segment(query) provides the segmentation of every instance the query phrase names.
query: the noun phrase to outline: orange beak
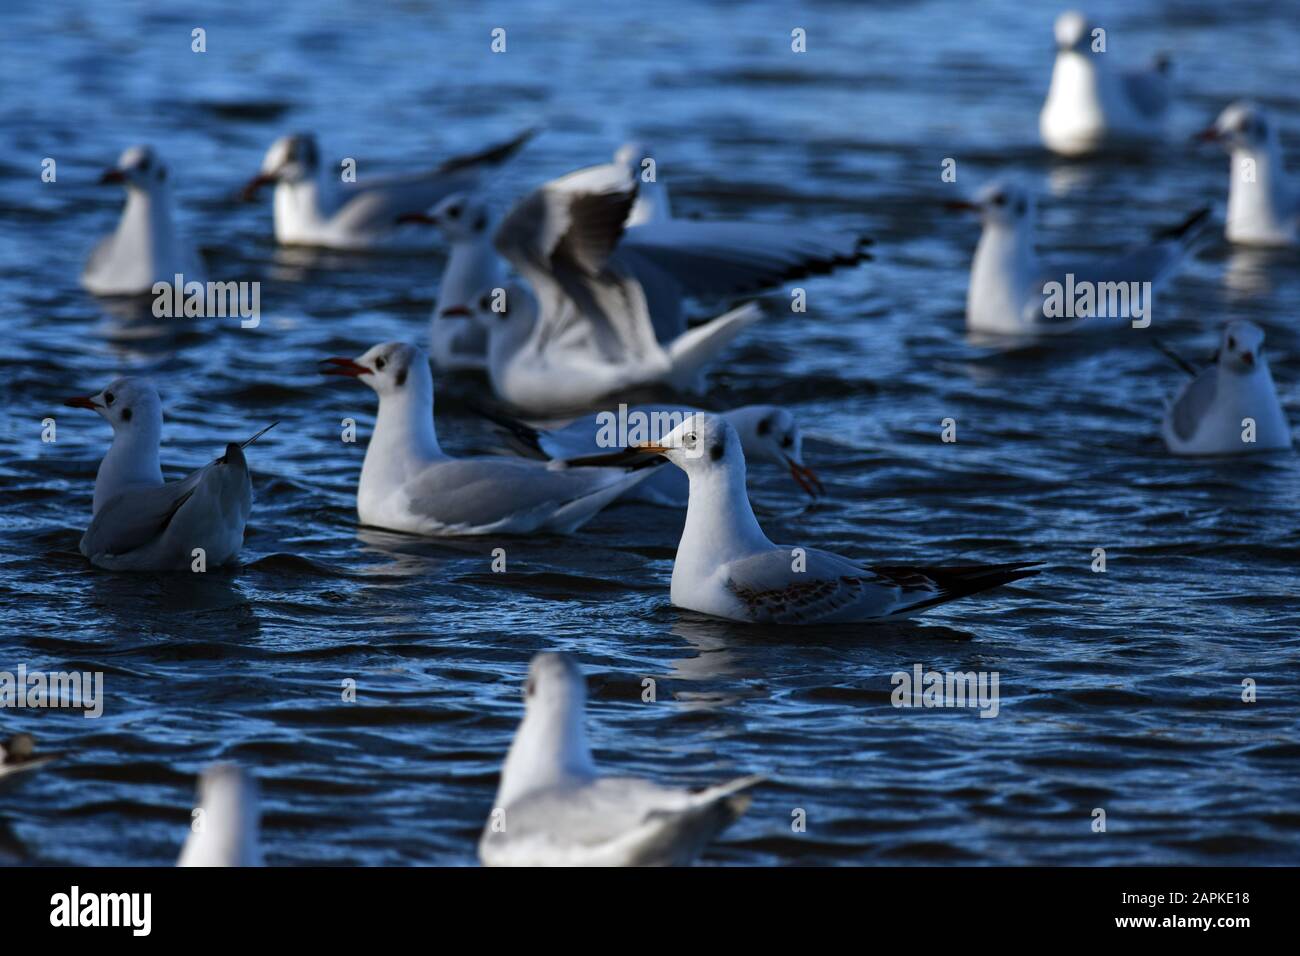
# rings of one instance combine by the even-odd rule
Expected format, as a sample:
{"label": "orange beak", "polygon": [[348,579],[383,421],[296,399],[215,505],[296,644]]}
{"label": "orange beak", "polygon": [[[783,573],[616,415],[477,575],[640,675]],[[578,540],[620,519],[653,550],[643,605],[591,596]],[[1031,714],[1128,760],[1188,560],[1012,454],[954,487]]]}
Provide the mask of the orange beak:
{"label": "orange beak", "polygon": [[94,410],[98,410],[103,407],[96,404],[91,396],[75,397],[67,399],[62,404],[67,407],[84,408]]}
{"label": "orange beak", "polygon": [[239,194],[240,198],[243,202],[251,202],[255,200],[261,187],[268,185],[276,181],[274,176],[259,173],[247,182]]}
{"label": "orange beak", "polygon": [[629,445],[629,450],[642,454],[654,454],[666,456],[672,449],[660,444],[649,442],[644,443],[634,443]]}
{"label": "orange beak", "polygon": [[373,370],[349,358],[339,357],[330,357],[322,360],[322,364],[329,364],[336,367],[328,369],[322,369],[322,374],[349,377],[357,377],[367,374],[372,374]]}
{"label": "orange beak", "polygon": [[791,458],[787,456],[791,476],[798,485],[812,498],[825,493],[824,486],[816,474],[810,467],[797,463]]}

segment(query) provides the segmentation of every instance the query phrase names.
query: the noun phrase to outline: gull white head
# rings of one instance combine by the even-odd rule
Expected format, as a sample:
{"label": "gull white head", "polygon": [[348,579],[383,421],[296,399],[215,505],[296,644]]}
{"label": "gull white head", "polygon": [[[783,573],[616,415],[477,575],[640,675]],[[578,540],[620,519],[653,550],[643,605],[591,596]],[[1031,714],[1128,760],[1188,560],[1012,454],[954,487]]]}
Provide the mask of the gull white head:
{"label": "gull white head", "polygon": [[490,223],[490,217],[486,204],[476,196],[461,192],[457,192],[447,196],[436,205],[428,218],[431,223],[439,228],[449,241],[476,241],[487,237]]}
{"label": "gull white head", "polygon": [[93,502],[95,512],[123,488],[132,485],[159,485],[163,482],[159,458],[162,422],[161,402],[155,387],[148,379],[118,378],[97,394],[67,399],[65,406],[91,409],[111,424],[114,434],[113,441],[98,470]]}
{"label": "gull white head", "polygon": [[533,656],[524,688],[525,714],[506,758],[496,799],[496,807],[505,807],[518,797],[534,789],[590,779],[596,775],[585,730],[586,683],[575,660],[568,654],[543,652]]}
{"label": "gull white head", "polygon": [[1242,375],[1251,375],[1264,364],[1262,352],[1265,337],[1263,330],[1253,323],[1243,320],[1230,322],[1224,329],[1218,354],[1218,369]]}
{"label": "gull white head", "polygon": [[978,193],[973,203],[953,205],[979,212],[985,226],[1016,229],[1032,225],[1036,209],[1035,199],[1030,191],[1013,182],[1005,181],[994,181],[985,185]]}
{"label": "gull white head", "polygon": [[333,368],[323,370],[325,374],[357,378],[377,393],[382,401],[387,398],[412,399],[425,410],[431,405],[433,396],[432,374],[426,353],[416,346],[401,342],[392,341],[373,346],[356,359],[335,357],[323,360]]}
{"label": "gull white head", "polygon": [[1219,142],[1228,150],[1236,149],[1254,151],[1269,147],[1278,141],[1276,126],[1263,108],[1249,101],[1237,101],[1225,108],[1213,124],[1198,136],[1202,140]]}
{"label": "gull white head", "polygon": [[1071,51],[1086,54],[1091,53],[1091,37],[1093,26],[1084,14],[1076,10],[1068,10],[1061,13],[1055,21],[1054,30],[1056,44],[1059,51]]}
{"label": "gull white head", "polygon": [[745,467],[744,451],[735,429],[723,417],[704,413],[694,413],[657,442],[646,443],[635,446],[643,452],[662,455],[685,472],[692,480],[718,473],[739,474],[743,482]]}
{"label": "gull white head", "polygon": [[261,855],[258,838],[260,816],[256,783],[251,776],[234,764],[222,763],[207,767],[200,776],[197,791],[197,806],[191,822],[191,831],[183,848],[177,865],[184,867],[216,867],[261,866]]}
{"label": "gull white head", "polygon": [[802,435],[793,415],[788,410],[772,405],[751,405],[725,412],[724,416],[736,431],[746,455],[750,459],[762,458],[787,468],[795,482],[812,497],[825,491],[814,470],[804,464],[802,454]]}
{"label": "gull white head", "polygon": [[517,344],[526,339],[532,331],[536,320],[536,304],[530,292],[518,283],[509,282],[497,287],[485,288],[472,297],[468,307],[472,317],[489,335],[489,353],[502,345]]}
{"label": "gull white head", "polygon": [[121,184],[130,191],[153,193],[163,189],[168,179],[168,169],[149,145],[137,145],[128,148],[121,154],[115,166],[104,172],[98,181],[102,184]]}
{"label": "gull white head", "polygon": [[264,157],[259,173],[246,184],[242,194],[245,201],[252,201],[262,186],[275,183],[295,183],[315,180],[318,176],[320,159],[318,147],[314,136],[306,133],[296,133],[279,138],[270,147]]}

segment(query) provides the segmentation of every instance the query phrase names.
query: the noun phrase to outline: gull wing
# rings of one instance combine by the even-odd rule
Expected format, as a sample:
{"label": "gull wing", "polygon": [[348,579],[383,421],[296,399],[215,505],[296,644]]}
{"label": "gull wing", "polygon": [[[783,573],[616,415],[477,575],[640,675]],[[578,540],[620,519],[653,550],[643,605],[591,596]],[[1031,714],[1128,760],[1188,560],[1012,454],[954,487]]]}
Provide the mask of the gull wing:
{"label": "gull wing", "polygon": [[1191,441],[1205,415],[1213,404],[1217,391],[1218,365],[1212,365],[1199,373],[1195,378],[1188,382],[1169,409],[1170,421],[1177,436],[1184,441]]}
{"label": "gull wing", "polygon": [[215,466],[215,461],[192,473],[184,479],[157,486],[128,487],[104,504],[92,520],[81,541],[81,550],[84,555],[122,555],[151,543],[165,532],[174,518]]}
{"label": "gull wing", "polygon": [[625,221],[637,195],[637,182],[624,167],[608,164],[580,170],[545,184],[516,204],[501,222],[493,238],[496,249],[527,279],[539,301],[538,348],[557,341],[584,341],[613,361],[652,354],[658,348],[645,295],[634,275],[610,260],[623,235]]}

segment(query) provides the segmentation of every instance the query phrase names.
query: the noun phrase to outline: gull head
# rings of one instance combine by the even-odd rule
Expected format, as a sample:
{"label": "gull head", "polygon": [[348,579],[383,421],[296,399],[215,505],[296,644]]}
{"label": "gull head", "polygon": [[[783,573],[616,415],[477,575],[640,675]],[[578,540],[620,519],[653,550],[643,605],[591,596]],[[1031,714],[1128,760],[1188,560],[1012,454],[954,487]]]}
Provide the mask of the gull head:
{"label": "gull head", "polygon": [[93,395],[68,399],[63,404],[68,407],[87,408],[94,411],[111,424],[115,434],[132,434],[151,435],[156,439],[161,434],[162,418],[161,400],[153,383],[146,379],[123,377],[115,380],[100,392]]}
{"label": "gull head", "polygon": [[451,241],[469,241],[479,239],[487,234],[490,222],[488,210],[485,204],[475,196],[462,192],[458,192],[447,196],[435,206],[429,218],[434,225]]}
{"label": "gull head", "polygon": [[98,181],[102,184],[115,184],[122,185],[129,189],[151,192],[162,187],[168,177],[168,170],[151,147],[144,145],[136,145],[128,148],[121,154],[115,166],[104,172]]}
{"label": "gull head", "polygon": [[646,143],[634,140],[624,143],[614,154],[614,162],[623,166],[635,174],[639,174],[643,160],[647,158],[652,158],[653,154]]}
{"label": "gull head", "polygon": [[1268,145],[1276,135],[1276,130],[1265,110],[1253,102],[1243,100],[1234,102],[1224,109],[1213,124],[1198,135],[1198,140],[1221,143],[1226,149],[1256,149]]}
{"label": "gull head", "polygon": [[322,370],[324,374],[355,378],[372,388],[380,397],[413,396],[424,403],[432,400],[432,376],[427,356],[419,347],[405,343],[393,341],[375,345],[356,359],[337,357],[322,360],[331,367]]}
{"label": "gull head", "polygon": [[814,471],[804,464],[802,456],[802,435],[793,415],[786,409],[771,405],[752,405],[726,412],[724,416],[736,431],[747,458],[770,460],[788,469],[792,478],[805,492],[814,497],[824,492],[824,487]]}
{"label": "gull head", "polygon": [[1228,323],[1223,332],[1218,357],[1219,368],[1238,374],[1248,375],[1257,370],[1263,363],[1262,351],[1265,336],[1263,330],[1253,323],[1242,319]]}
{"label": "gull head", "polygon": [[1056,44],[1059,51],[1069,51],[1088,53],[1090,49],[1092,26],[1084,14],[1076,10],[1068,10],[1061,13],[1055,21],[1054,29]]}
{"label": "gull head", "polygon": [[1035,202],[1032,192],[1012,182],[995,181],[987,184],[980,190],[973,201],[951,201],[946,204],[952,210],[978,213],[985,226],[997,226],[1014,229],[1031,223],[1035,210]]}
{"label": "gull head", "polygon": [[575,660],[571,655],[561,652],[540,652],[532,658],[523,691],[526,712],[530,714],[536,712],[567,713],[574,710],[581,714],[585,708],[586,698],[586,685],[585,680]]}
{"label": "gull head", "polygon": [[662,455],[693,478],[721,470],[726,471],[738,468],[742,476],[744,472],[744,453],[736,430],[723,417],[704,413],[697,413],[690,416],[657,442],[642,443],[633,447],[643,453]]}
{"label": "gull head", "polygon": [[[480,325],[493,340],[513,340],[525,337],[531,332],[535,319],[535,308],[532,297],[522,285],[508,282],[500,286],[485,288],[472,297],[466,309],[470,317]],[[448,315],[444,309],[443,316]]]}
{"label": "gull head", "polygon": [[280,182],[293,183],[311,180],[316,176],[319,168],[319,150],[314,136],[307,133],[297,133],[284,136],[276,140],[265,154],[259,173],[246,184],[242,192],[242,198],[246,201],[253,200],[262,186]]}

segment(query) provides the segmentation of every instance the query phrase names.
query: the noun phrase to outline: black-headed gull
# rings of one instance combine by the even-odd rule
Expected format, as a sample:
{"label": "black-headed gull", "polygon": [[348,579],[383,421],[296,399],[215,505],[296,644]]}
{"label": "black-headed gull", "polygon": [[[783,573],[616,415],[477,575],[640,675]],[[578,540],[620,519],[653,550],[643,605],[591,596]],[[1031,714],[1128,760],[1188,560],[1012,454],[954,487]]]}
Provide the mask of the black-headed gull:
{"label": "black-headed gull", "polygon": [[746,792],[763,779],[753,775],[699,790],[668,787],[640,778],[599,775],[585,733],[586,683],[575,661],[565,653],[538,653],[531,662],[524,692],[525,715],[507,754],[493,808],[478,845],[480,861],[487,866],[655,866],[691,864],[709,842],[747,810],[751,799]]}
{"label": "black-headed gull", "polygon": [[346,250],[378,250],[411,246],[416,235],[401,226],[402,216],[430,208],[451,193],[472,190],[485,172],[507,161],[534,135],[531,129],[507,142],[470,155],[453,158],[432,169],[404,175],[372,176],[360,170],[354,182],[343,182],[340,168],[323,165],[315,137],[304,133],[285,136],[275,141],[266,154],[260,171],[244,188],[243,197],[251,202],[262,185],[274,184],[274,233],[278,243]]}
{"label": "black-headed gull", "polygon": [[823,550],[773,544],[760,528],[747,496],[745,457],[734,428],[720,417],[699,412],[659,441],[632,446],[641,452],[662,455],[686,472],[691,486],[687,514],[672,573],[671,600],[675,606],[734,621],[802,625],[873,622],[902,619],[947,602],[1038,573],[1030,564],[1013,564],[935,567],[869,566]]}
{"label": "black-headed gull", "polygon": [[203,262],[196,248],[180,233],[175,221],[169,171],[151,147],[142,145],[128,148],[121,155],[116,165],[101,176],[100,183],[124,186],[127,200],[116,229],[95,246],[81,275],[81,285],[95,296],[132,296],[149,294],[157,282],[173,283],[177,274],[183,275],[183,282],[205,282]]}
{"label": "black-headed gull", "polygon": [[236,765],[228,763],[217,763],[203,770],[198,781],[196,806],[191,817],[190,831],[177,862],[178,867],[259,867],[263,865],[259,839],[260,814],[257,785],[251,775]]}
{"label": "black-headed gull", "polygon": [[378,393],[379,408],[358,484],[357,509],[362,524],[428,536],[453,536],[495,534],[570,533],[650,473],[613,467],[570,467],[514,457],[452,458],[440,448],[433,418],[434,389],[428,358],[420,348],[397,342],[377,344],[356,359],[330,358],[325,373],[357,378]]}
{"label": "black-headed gull", "polygon": [[[478,410],[511,434],[522,452],[554,460],[569,460],[595,456],[622,448],[617,426],[621,420],[628,435],[639,433],[645,441],[664,436],[688,416],[702,410],[688,405],[664,404],[645,404],[593,413],[548,431],[485,409]],[[736,431],[748,460],[768,460],[787,470],[797,485],[814,498],[825,491],[813,469],[803,463],[802,434],[792,412],[778,406],[759,404],[718,412]],[[685,473],[676,468],[660,468],[658,472],[626,493],[625,498],[674,507],[686,507],[690,488]]]}
{"label": "black-headed gull", "polygon": [[243,443],[228,443],[224,455],[177,482],[164,482],[159,460],[163,413],[158,393],[151,381],[127,377],[116,380],[98,394],[66,400],[66,406],[92,409],[112,425],[114,439],[98,470],[94,490],[92,522],[82,538],[79,550],[95,565],[111,570],[188,570],[215,567],[234,561],[242,546],[245,526],[251,509],[251,482],[243,448],[266,432],[266,428]]}
{"label": "black-headed gull", "polygon": [[1179,455],[1231,455],[1290,448],[1292,444],[1291,430],[1279,400],[1267,360],[1263,354],[1264,332],[1250,321],[1237,320],[1225,326],[1213,364],[1195,373],[1179,390],[1167,408],[1162,427],[1162,434],[1169,450]]}
{"label": "black-headed gull", "polygon": [[6,786],[14,782],[19,776],[41,768],[56,759],[54,754],[36,754],[35,739],[28,733],[18,733],[0,742],[0,787]]}
{"label": "black-headed gull", "polygon": [[1113,64],[1113,59],[1095,25],[1078,11],[1065,11],[1055,22],[1057,53],[1048,94],[1040,114],[1039,126],[1043,144],[1051,151],[1068,157],[1083,156],[1109,147],[1130,148],[1146,145],[1162,137],[1164,120],[1169,110],[1171,97],[1169,61],[1161,56],[1147,69],[1126,71]]}
{"label": "black-headed gull", "polygon": [[[972,332],[1008,335],[1046,335],[1114,328],[1121,324],[1150,322],[1151,300],[1193,247],[1209,217],[1209,208],[1198,209],[1179,225],[1157,232],[1150,243],[1130,247],[1116,256],[1098,257],[1056,255],[1041,259],[1034,247],[1035,201],[1031,192],[1010,183],[995,182],[985,185],[975,201],[950,201],[950,208],[978,212],[984,226],[972,262],[966,309],[967,326]],[[1073,292],[1091,287],[1093,308],[1080,313],[1073,305],[1080,300]],[[1057,304],[1070,307],[1055,315],[1049,307],[1051,286],[1064,291]]]}
{"label": "black-headed gull", "polygon": [[1278,124],[1262,107],[1247,101],[1238,101],[1225,108],[1214,123],[1198,135],[1199,140],[1218,142],[1230,153],[1229,176],[1229,194],[1224,236],[1231,242],[1249,245],[1282,246],[1295,244],[1300,236],[1300,189],[1288,180],[1281,147]]}
{"label": "black-headed gull", "polygon": [[486,369],[486,331],[474,319],[469,304],[482,290],[501,286],[503,279],[502,261],[491,243],[491,218],[486,204],[473,194],[458,192],[445,197],[430,213],[412,213],[401,216],[402,221],[434,225],[441,231],[449,246],[448,258],[441,277],[430,325],[430,355],[435,365],[441,370]]}

